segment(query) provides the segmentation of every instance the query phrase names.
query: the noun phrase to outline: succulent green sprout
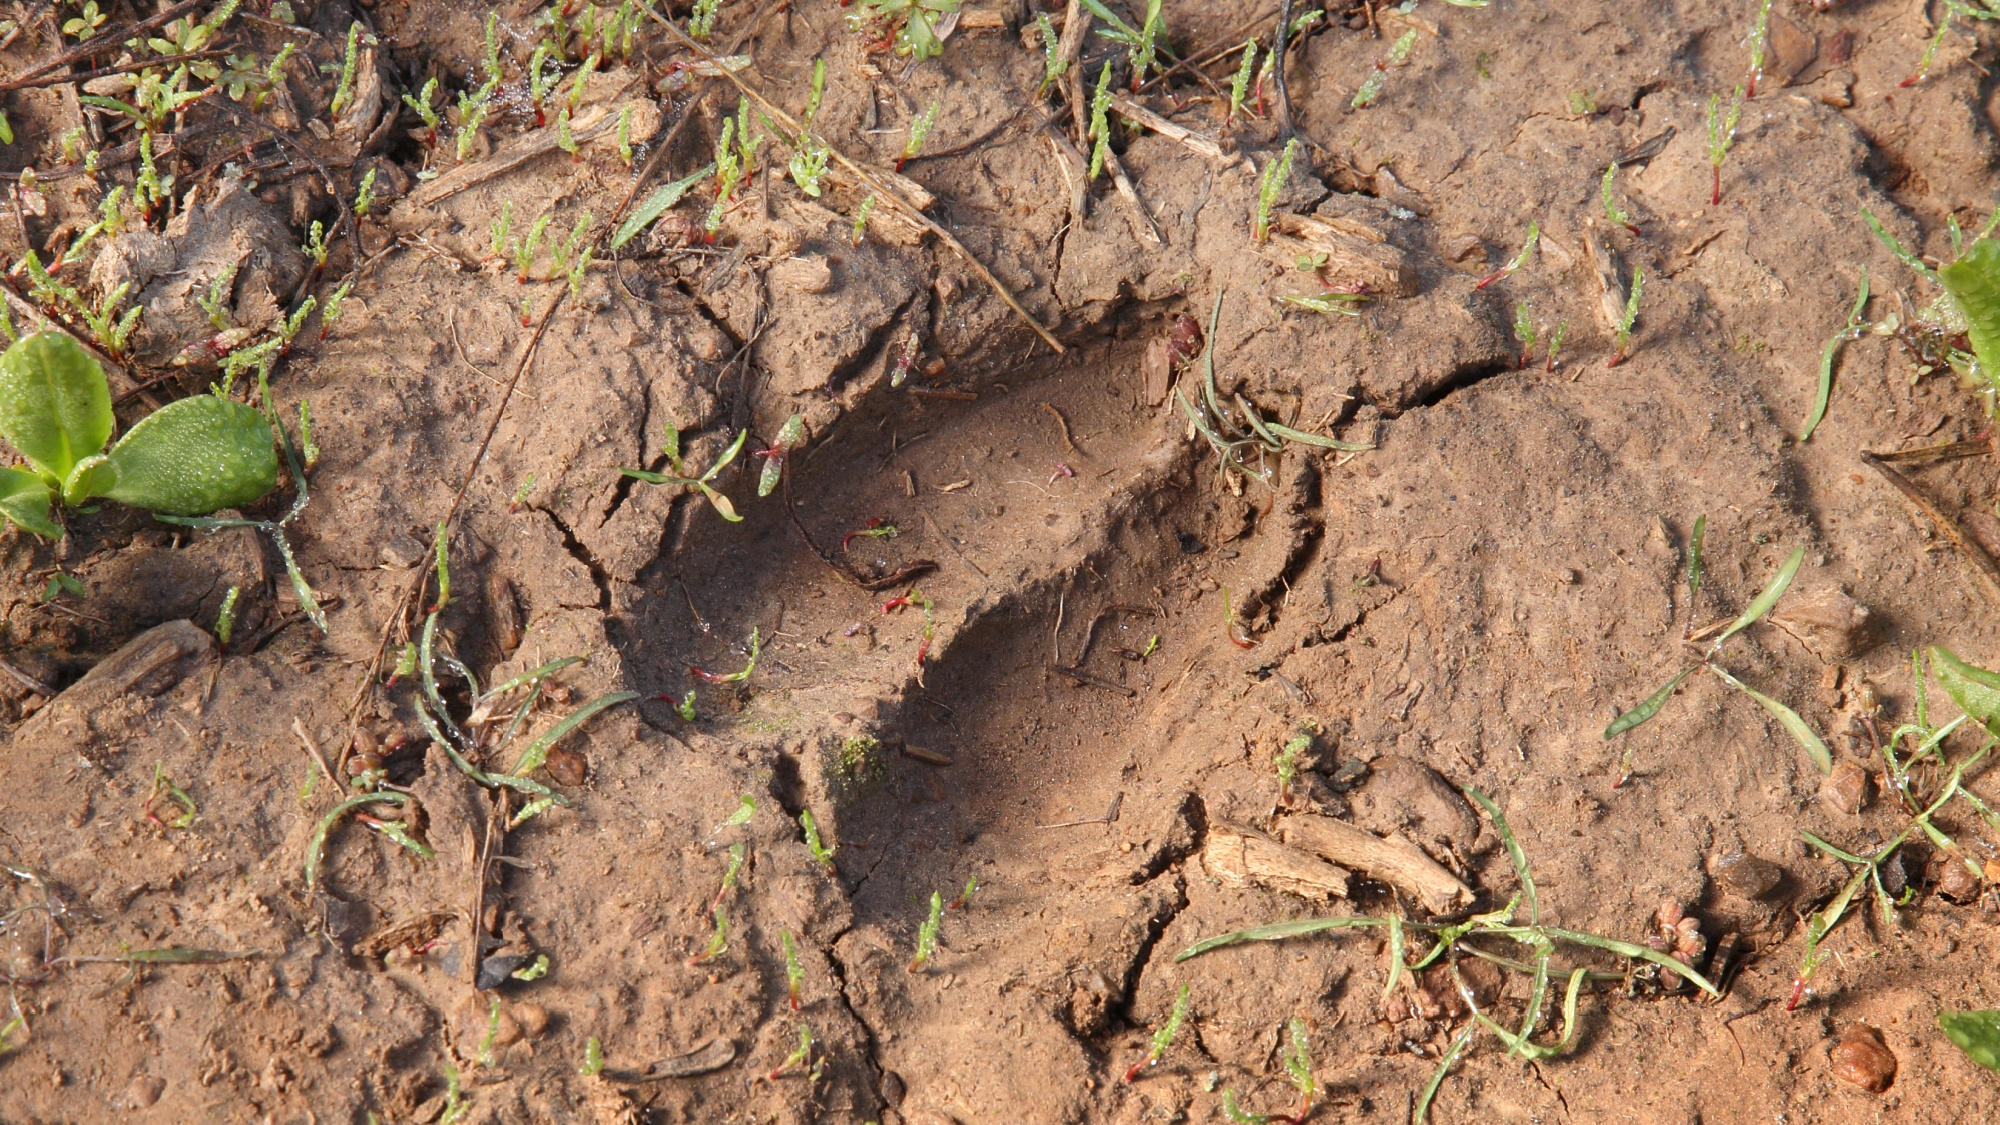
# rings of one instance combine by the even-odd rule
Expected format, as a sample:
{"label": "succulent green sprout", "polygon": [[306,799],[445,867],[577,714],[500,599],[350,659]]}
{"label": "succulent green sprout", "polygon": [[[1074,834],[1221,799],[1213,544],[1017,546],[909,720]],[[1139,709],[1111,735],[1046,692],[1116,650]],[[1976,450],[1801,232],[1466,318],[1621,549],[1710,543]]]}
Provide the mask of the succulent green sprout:
{"label": "succulent green sprout", "polygon": [[938,947],[938,933],[941,923],[943,900],[938,892],[934,891],[930,897],[928,918],[920,925],[915,954],[908,967],[908,972],[915,973],[926,967],[934,957]]}
{"label": "succulent green sprout", "polygon": [[1720,171],[1735,140],[1740,119],[1744,88],[1738,85],[1727,113],[1721,112],[1721,95],[1711,95],[1707,112],[1707,145],[1709,161],[1712,167],[1712,183],[1711,206],[1720,206]]}
{"label": "succulent green sprout", "polygon": [[876,196],[871,193],[863,198],[857,209],[852,228],[852,244],[857,246],[862,242],[865,235],[869,218],[876,203]]}
{"label": "succulent green sprout", "polygon": [[320,451],[312,437],[308,402],[301,398],[300,405],[301,451],[306,469],[313,468],[320,456]]}
{"label": "succulent green sprout", "polygon": [[907,140],[897,163],[899,168],[905,162],[916,157],[921,153],[928,136],[935,124],[941,105],[940,101],[934,99],[926,111],[913,119]]}
{"label": "succulent green sprout", "polygon": [[1378,99],[1386,82],[1390,68],[1403,65],[1414,46],[1417,38],[1416,29],[1408,30],[1394,42],[1386,59],[1376,63],[1373,71],[1358,89],[1350,103],[1351,108],[1360,109],[1369,107]]}
{"label": "succulent green sprout", "polygon": [[12,315],[5,303],[0,301],[0,334],[3,334],[9,343],[18,341],[19,335],[12,321]]}
{"label": "succulent green sprout", "polygon": [[1474,289],[1482,289],[1497,281],[1510,276],[1520,270],[1539,244],[1539,226],[1537,221],[1531,220],[1528,226],[1528,231],[1521,250],[1498,270],[1478,283]]}
{"label": "succulent green sprout", "polygon": [[600,56],[593,54],[587,57],[573,76],[568,96],[568,108],[573,113],[580,105],[591,77],[600,63]]}
{"label": "succulent green sprout", "polygon": [[213,632],[220,647],[226,649],[233,632],[236,616],[236,607],[241,592],[239,586],[232,585],[225,594]]}
{"label": "succulent green sprout", "polygon": [[1614,182],[1619,165],[1615,161],[1607,166],[1601,182],[1601,199],[1607,219],[1614,224],[1622,226],[1635,234],[1640,233],[1630,214],[1623,210],[1617,201],[1614,192]]}
{"label": "succulent green sprout", "polygon": [[1127,1071],[1124,1077],[1126,1083],[1134,1082],[1140,1072],[1157,1064],[1171,1046],[1185,1020],[1190,1008],[1190,985],[1183,983],[1167,1020],[1154,1034],[1147,1056]]}
{"label": "succulent green sprout", "polygon": [[564,108],[559,111],[555,124],[557,147],[574,158],[580,160],[580,147],[572,135],[570,109]]}
{"label": "succulent green sprout", "polygon": [[455,152],[457,160],[462,163],[468,160],[477,144],[478,136],[490,106],[489,97],[483,92],[478,94],[468,91],[461,91],[457,105],[459,124],[455,137]]}
{"label": "succulent green sprout", "polygon": [[402,101],[418,114],[435,140],[442,118],[432,104],[437,92],[439,83],[437,77],[430,77],[417,95],[406,93],[402,95]]}
{"label": "succulent green sprout", "polygon": [[809,1027],[802,1020],[799,1025],[799,1035],[798,1046],[780,1065],[769,1074],[768,1079],[773,1081],[795,1067],[802,1066],[809,1061],[814,1040]]}
{"label": "succulent green sprout", "polygon": [[344,301],[352,290],[353,282],[351,278],[331,293],[321,311],[321,329],[320,338],[323,339],[344,313]]}
{"label": "succulent green sprout", "polygon": [[1547,360],[1544,371],[1553,371],[1558,362],[1558,357],[1563,345],[1567,329],[1567,319],[1562,319],[1550,334],[1547,345]]}
{"label": "succulent green sprout", "polygon": [[824,846],[814,817],[809,809],[802,809],[798,818],[807,847],[816,862],[830,872],[834,869],[834,848]]}
{"label": "succulent green sprout", "polygon": [[1295,1089],[1299,1090],[1302,1097],[1302,1106],[1293,1115],[1293,1120],[1302,1120],[1309,1115],[1315,1092],[1315,1083],[1312,1071],[1312,1061],[1305,1022],[1302,1018],[1294,1017],[1289,1024],[1289,1047],[1284,1060],[1287,1074]]}
{"label": "succulent green sprout", "polygon": [[629,167],[634,163],[634,151],[630,141],[630,125],[634,106],[630,102],[621,107],[616,128],[617,149],[623,162]]}
{"label": "succulent green sprout", "polygon": [[1157,37],[1163,26],[1163,0],[1147,0],[1147,15],[1138,33],[1137,40],[1128,49],[1127,59],[1131,74],[1130,82],[1133,90],[1137,90],[1147,71],[1155,67],[1157,56]]}
{"label": "succulent green sprout", "polygon": [[693,722],[697,720],[696,699],[696,693],[694,689],[689,689],[681,700],[675,706],[677,714],[686,722]]}
{"label": "succulent green sprout", "polygon": [[294,312],[280,321],[276,330],[281,341],[286,344],[295,339],[302,326],[318,304],[316,297],[308,296]]}
{"label": "succulent green sprout", "polygon": [[704,228],[710,235],[719,230],[725,213],[732,200],[735,187],[743,173],[743,164],[734,147],[735,118],[725,118],[717,146],[714,164],[717,189],[715,201],[704,223]]}
{"label": "succulent green sprout", "polygon": [[1748,42],[1750,57],[1750,73],[1747,90],[1748,96],[1754,97],[1758,83],[1763,74],[1768,44],[1768,24],[1772,0],[1762,0]]}
{"label": "succulent green sprout", "polygon": [[527,71],[531,99],[539,119],[548,96],[561,78],[560,66],[550,45],[545,41],[537,44],[530,56]]}
{"label": "succulent green sprout", "polygon": [[720,0],[696,0],[689,19],[688,33],[690,37],[698,41],[707,41],[712,34],[719,7]]}
{"label": "succulent green sprout", "polygon": [[793,940],[788,930],[781,930],[781,937],[791,1010],[799,1011],[801,991],[806,975],[800,963]]}
{"label": "succulent green sprout", "polygon": [[1616,351],[1608,366],[1615,366],[1627,357],[1632,327],[1635,321],[1643,290],[1644,276],[1642,267],[1635,266],[1632,283],[1626,304],[1616,331]]}
{"label": "succulent green sprout", "polygon": [[175,179],[171,175],[160,176],[154,159],[151,132],[143,132],[139,144],[140,168],[135,178],[134,199],[144,214],[149,215],[153,207],[170,198]]}
{"label": "succulent green sprout", "polygon": [[63,162],[67,164],[74,164],[78,162],[87,148],[87,133],[84,126],[78,125],[63,132],[59,137],[59,145]]}
{"label": "succulent green sprout", "polygon": [[390,678],[394,681],[414,675],[417,669],[419,654],[418,646],[414,641],[405,644],[399,655]]}
{"label": "succulent green sprout", "polygon": [[1261,179],[1256,210],[1253,223],[1253,239],[1260,243],[1268,240],[1270,231],[1270,216],[1277,201],[1289,181],[1292,164],[1299,147],[1298,139],[1294,138],[1288,140],[1279,158],[1267,164]]}
{"label": "succulent green sprout", "polygon": [[318,220],[314,220],[310,226],[302,249],[305,255],[313,259],[317,266],[324,267],[330,248],[325,235],[325,226]]}
{"label": "succulent green sprout", "polygon": [[1517,302],[1513,327],[1514,336],[1522,345],[1522,357],[1520,366],[1524,368],[1527,364],[1529,355],[1537,340],[1537,333],[1532,319],[1530,303],[1524,299]]}
{"label": "succulent green sprout", "polygon": [[253,111],[261,111],[273,90],[286,80],[287,72],[287,65],[296,48],[295,43],[287,41],[266,67],[264,72],[262,86],[252,94],[251,107]]}
{"label": "succulent green sprout", "polygon": [[1239,112],[1242,112],[1258,56],[1258,44],[1254,39],[1245,43],[1241,62],[1231,81],[1230,108],[1229,116],[1232,121]]}
{"label": "succulent green sprout", "polygon": [[499,213],[490,225],[490,257],[499,258],[504,255],[512,220],[513,210],[512,199],[504,200]]}
{"label": "succulent green sprout", "polygon": [[518,969],[510,974],[510,978],[526,982],[530,982],[543,978],[548,973],[551,964],[550,959],[546,954],[540,954],[532,965]]}
{"label": "succulent green sprout", "polygon": [[359,21],[352,23],[346,37],[344,59],[339,82],[329,108],[330,114],[337,118],[352,102],[360,36],[363,30]]}
{"label": "succulent green sprout", "polygon": [[1060,47],[1060,37],[1055,31],[1046,12],[1037,12],[1038,29],[1044,51],[1044,74],[1036,95],[1037,100],[1045,96],[1049,87],[1067,72],[1069,63],[1062,55]]}
{"label": "succulent green sprout", "polygon": [[552,216],[552,212],[545,212],[537,218],[531,228],[527,239],[515,248],[515,262],[517,269],[517,280],[523,284],[528,280],[531,267]]}
{"label": "succulent green sprout", "polygon": [[718,904],[713,910],[712,919],[713,928],[709,942],[702,952],[690,958],[687,963],[691,966],[707,962],[722,954],[727,948],[727,918],[726,909]]}
{"label": "succulent green sprout", "polygon": [[1303,735],[1290,740],[1273,760],[1279,784],[1279,799],[1282,804],[1290,804],[1292,786],[1298,776],[1300,755],[1311,745],[1310,736]]}
{"label": "succulent green sprout", "polygon": [[577,1073],[587,1077],[599,1074],[604,1069],[604,1061],[600,1039],[596,1037],[589,1037],[586,1042],[584,1062]]}
{"label": "succulent green sprout", "polygon": [[435,572],[438,591],[437,598],[429,612],[438,612],[450,604],[449,531],[448,523],[441,520],[436,526],[434,533]]}
{"label": "succulent green sprout", "polygon": [[211,326],[218,332],[228,331],[231,327],[229,300],[238,267],[232,264],[210,283],[205,295],[197,294],[197,303],[206,315]]}
{"label": "succulent green sprout", "polygon": [[1112,98],[1111,78],[1112,64],[1108,59],[1102,69],[1091,103],[1089,134],[1094,141],[1087,177],[1094,181],[1102,171],[1109,153],[1109,135],[1108,111]]}
{"label": "succulent green sprout", "polygon": [[572,300],[581,302],[582,297],[582,288],[588,268],[594,259],[595,247],[586,245],[568,272],[568,281]]}

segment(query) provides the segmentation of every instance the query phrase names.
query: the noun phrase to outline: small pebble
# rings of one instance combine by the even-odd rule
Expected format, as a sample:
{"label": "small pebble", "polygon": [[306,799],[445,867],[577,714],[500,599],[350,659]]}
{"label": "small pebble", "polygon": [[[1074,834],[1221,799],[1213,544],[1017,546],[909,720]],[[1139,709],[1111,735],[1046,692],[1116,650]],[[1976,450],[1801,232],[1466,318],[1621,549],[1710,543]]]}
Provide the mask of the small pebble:
{"label": "small pebble", "polygon": [[1897,1070],[1897,1059],[1877,1029],[1863,1023],[1852,1023],[1843,1030],[1840,1042],[1831,1050],[1830,1057],[1834,1074],[1842,1080],[1874,1093],[1882,1093],[1892,1084]]}
{"label": "small pebble", "polygon": [[137,1108],[149,1108],[157,1102],[164,1090],[165,1084],[164,1079],[147,1075],[138,1075],[133,1078],[127,1089],[127,1099],[130,1105]]}
{"label": "small pebble", "polygon": [[1745,898],[1759,899],[1773,891],[1783,879],[1783,869],[1773,862],[1751,855],[1735,853],[1723,857],[1716,863],[1717,880],[1728,890]]}
{"label": "small pebble", "polygon": [[588,774],[588,760],[582,753],[562,747],[556,747],[549,750],[545,765],[552,779],[564,786],[574,787],[584,784]]}
{"label": "small pebble", "polygon": [[545,1008],[536,1003],[522,1003],[513,1006],[509,1013],[525,1037],[532,1040],[538,1038],[548,1028],[549,1016]]}
{"label": "small pebble", "polygon": [[1819,793],[1820,799],[1829,807],[1846,815],[1857,815],[1868,803],[1870,788],[1870,778],[1867,770],[1853,761],[1842,761],[1823,783]]}

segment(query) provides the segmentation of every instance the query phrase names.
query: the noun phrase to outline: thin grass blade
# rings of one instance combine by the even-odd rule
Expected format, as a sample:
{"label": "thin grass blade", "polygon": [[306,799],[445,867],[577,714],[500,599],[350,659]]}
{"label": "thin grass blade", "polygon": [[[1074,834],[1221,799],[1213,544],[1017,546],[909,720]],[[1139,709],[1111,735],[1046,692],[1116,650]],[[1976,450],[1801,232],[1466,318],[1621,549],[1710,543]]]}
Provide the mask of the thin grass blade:
{"label": "thin grass blade", "polygon": [[1466,786],[1461,789],[1487,813],[1501,839],[1519,880],[1530,911],[1531,925],[1539,925],[1538,894],[1526,856],[1497,804],[1476,787]]}
{"label": "thin grass blade", "polygon": [[1387,918],[1371,916],[1341,917],[1308,919],[1249,928],[1201,940],[1175,956],[1174,961],[1179,962],[1224,947],[1251,942],[1280,940],[1338,929],[1363,928],[1389,925]]}
{"label": "thin grass blade", "polygon": [[322,817],[308,841],[304,867],[304,872],[308,888],[315,889],[329,835],[340,819],[361,806],[373,803],[403,804],[408,798],[405,794],[392,791],[361,793],[337,804]]}
{"label": "thin grass blade", "polygon": [[549,751],[556,742],[600,712],[612,706],[639,698],[639,693],[632,691],[621,691],[601,696],[585,704],[532,742],[523,752],[510,774],[516,777],[524,776],[543,765]]}
{"label": "thin grass blade", "polygon": [[1471,1041],[1476,1025],[1469,1025],[1452,1042],[1442,1056],[1438,1067],[1420,1094],[1414,1108],[1412,1125],[1426,1125],[1429,1110],[1443,1081]]}
{"label": "thin grass blade", "polygon": [[1794,711],[1785,705],[1749,687],[1716,665],[1708,665],[1709,669],[1725,682],[1753,698],[1771,714],[1809,755],[1823,776],[1831,775],[1833,766],[1829,750],[1814,730]]}
{"label": "thin grass blade", "polygon": [[1653,718],[1678,686],[1699,666],[1695,665],[1683,669],[1666,684],[1633,709],[1622,714],[1606,727],[1602,737],[1607,741]]}
{"label": "thin grass blade", "polygon": [[1700,973],[1690,966],[1647,947],[1586,933],[1542,926],[1540,932],[1551,938],[1603,949],[1623,956],[1647,961],[1675,973],[1713,996],[1720,996],[1719,990]]}
{"label": "thin grass blade", "polygon": [[1712,657],[1728,639],[1757,621],[1769,611],[1787,590],[1803,561],[1804,546],[1795,549],[1764,589],[1743,613],[1712,643],[1707,655]]}
{"label": "thin grass blade", "polygon": [[520,687],[535,684],[557,671],[584,661],[584,656],[570,656],[551,661],[514,677],[488,690],[481,699],[493,699],[504,695]]}
{"label": "thin grass blade", "polygon": [[1372,450],[1377,447],[1370,443],[1359,443],[1342,441],[1298,430],[1273,422],[1269,422],[1265,424],[1269,430],[1285,440],[1299,442],[1338,451],[1355,452]]}

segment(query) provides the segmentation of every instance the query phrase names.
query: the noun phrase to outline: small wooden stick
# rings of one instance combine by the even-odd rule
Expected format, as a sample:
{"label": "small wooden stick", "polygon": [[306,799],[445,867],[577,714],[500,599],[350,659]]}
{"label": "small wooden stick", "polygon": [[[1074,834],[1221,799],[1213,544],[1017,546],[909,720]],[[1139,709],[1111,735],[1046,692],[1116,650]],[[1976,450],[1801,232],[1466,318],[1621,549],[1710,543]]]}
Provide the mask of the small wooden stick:
{"label": "small wooden stick", "polygon": [[299,717],[295,716],[292,730],[310,756],[318,765],[326,777],[342,795],[346,795],[346,787],[330,767],[322,752]]}
{"label": "small wooden stick", "polygon": [[1877,455],[1864,451],[1860,455],[1863,460],[1932,520],[1941,533],[1956,546],[1961,553],[1985,579],[1989,594],[2000,601],[2000,568],[1981,546],[1967,537],[1956,521],[1950,518],[1906,478]]}

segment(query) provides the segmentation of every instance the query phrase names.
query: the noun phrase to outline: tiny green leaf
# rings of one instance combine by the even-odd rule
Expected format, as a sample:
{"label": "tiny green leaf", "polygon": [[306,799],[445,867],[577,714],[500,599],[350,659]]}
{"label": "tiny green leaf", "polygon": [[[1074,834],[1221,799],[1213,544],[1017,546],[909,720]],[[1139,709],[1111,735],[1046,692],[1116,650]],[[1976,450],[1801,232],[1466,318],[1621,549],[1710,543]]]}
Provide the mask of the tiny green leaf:
{"label": "tiny green leaf", "polygon": [[1933,647],[1932,671],[1953,701],[1976,721],[1991,727],[1996,716],[2000,716],[2000,675],[1969,664],[1942,647]]}
{"label": "tiny green leaf", "polygon": [[101,365],[71,337],[54,331],[28,335],[0,354],[0,432],[51,485],[60,485],[78,461],[100,452],[112,433],[113,419],[108,388]]}
{"label": "tiny green leaf", "polygon": [[1814,730],[1794,711],[1785,705],[1750,688],[1719,667],[1709,664],[1710,670],[1727,683],[1753,698],[1769,712],[1807,752],[1823,775],[1832,774],[1832,759],[1827,747]]}
{"label": "tiny green leaf", "polygon": [[37,535],[50,539],[60,538],[63,530],[49,519],[49,507],[53,496],[47,483],[34,473],[14,468],[0,468],[0,516]]}
{"label": "tiny green leaf", "polygon": [[2000,1072],[2000,1010],[1974,1010],[1957,1012],[1940,1011],[1937,1018],[1939,1026],[1948,1040],[1960,1049],[1975,1062],[1990,1070]]}
{"label": "tiny green leaf", "polygon": [[1656,715],[1671,694],[1697,666],[1689,666],[1681,671],[1666,684],[1636,707],[1615,719],[1604,731],[1603,738],[1609,740],[1649,720]]}
{"label": "tiny green leaf", "polygon": [[1771,609],[1782,596],[1795,576],[1804,556],[1804,546],[1795,549],[1764,589],[1745,611],[1717,638],[1708,651],[1708,655],[1713,656],[1728,639],[1758,620]]}
{"label": "tiny green leaf", "polygon": [[700,170],[687,177],[664,186],[647,197],[617,229],[610,244],[611,249],[615,250],[623,246],[648,226],[657,220],[682,199],[694,187],[716,172],[716,165],[711,163]]}

